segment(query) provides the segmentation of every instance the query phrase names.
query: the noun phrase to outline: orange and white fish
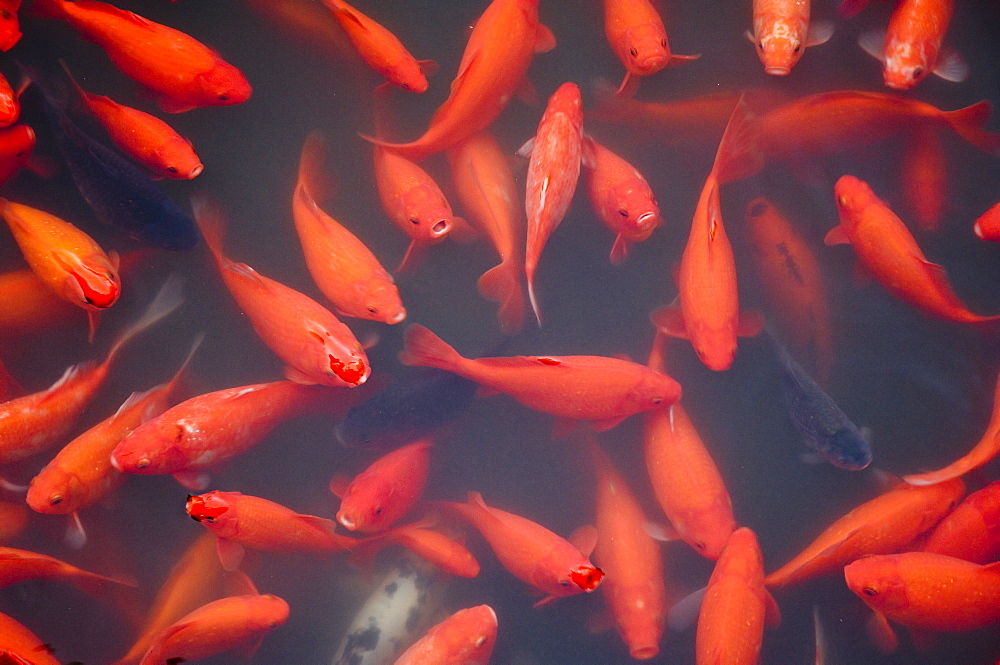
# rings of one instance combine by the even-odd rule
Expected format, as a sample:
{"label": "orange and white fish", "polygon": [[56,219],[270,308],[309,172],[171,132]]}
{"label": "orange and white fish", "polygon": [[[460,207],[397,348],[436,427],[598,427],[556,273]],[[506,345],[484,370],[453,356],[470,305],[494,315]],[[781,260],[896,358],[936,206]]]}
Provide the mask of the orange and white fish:
{"label": "orange and white fish", "polygon": [[310,274],[320,290],[334,305],[337,312],[344,316],[374,320],[389,324],[398,323],[405,319],[406,313],[393,278],[364,243],[320,208],[316,199],[322,195],[320,166],[322,161],[322,137],[314,132],[305,141],[301,155],[298,180],[293,197],[293,218]]}
{"label": "orange and white fish", "polygon": [[585,149],[589,151],[590,159],[585,165],[587,174],[587,188],[592,206],[600,219],[616,236],[609,258],[613,264],[621,264],[627,257],[631,243],[645,241],[661,223],[659,207],[648,183],[636,168],[589,136],[583,136]]}
{"label": "orange and white fish", "polygon": [[176,113],[207,106],[223,106],[244,103],[250,96],[253,89],[238,69],[221,58],[217,53],[189,35],[98,0],[37,0],[31,7],[41,15],[66,21],[83,34],[85,38],[98,44],[122,72],[158,95],[160,107],[167,112]]}
{"label": "orange and white fish", "polygon": [[618,92],[620,93],[630,88],[630,82],[636,77],[650,76],[666,67],[697,59],[700,55],[683,56],[671,53],[667,35],[662,19],[649,0],[604,0],[605,32],[609,45],[628,70]]}
{"label": "orange and white fish", "polygon": [[539,258],[550,235],[558,227],[569,208],[576,189],[582,157],[583,112],[580,90],[575,83],[568,82],[561,85],[551,96],[538,126],[536,135],[519,149],[518,155],[530,157],[526,179],[525,205],[527,222],[527,233],[525,267],[529,297],[537,321],[541,326],[541,315],[534,288],[534,278]]}
{"label": "orange and white fish", "polygon": [[296,383],[343,387],[354,387],[362,384],[370,377],[371,369],[366,353],[350,329],[319,303],[304,294],[262,275],[244,263],[236,263],[223,254],[222,246],[225,221],[220,208],[206,199],[198,198],[192,202],[196,222],[213,256],[225,284],[263,342],[286,363],[285,377]]}
{"label": "orange and white fish", "polygon": [[874,31],[863,34],[859,39],[859,44],[863,50],[883,63],[883,76],[886,87],[907,91],[932,72],[943,79],[954,82],[964,81],[968,76],[968,66],[956,50],[948,48],[942,49],[942,43],[952,18],[955,0],[901,0],[892,13],[886,32]]}
{"label": "orange and white fish", "polygon": [[753,32],[747,32],[747,37],[754,45],[767,74],[783,76],[788,74],[801,57],[806,48],[822,44],[829,40],[833,32],[833,24],[829,22],[810,22],[810,10],[811,0],[753,0]]}
{"label": "orange and white fish", "polygon": [[493,609],[487,605],[481,605],[476,607],[460,610],[429,629],[427,633],[400,655],[392,665],[486,665],[490,660],[496,640],[497,628],[497,617]]}
{"label": "orange and white fish", "polygon": [[896,297],[917,307],[923,311],[953,321],[971,323],[977,323],[1000,320],[1000,315],[984,316],[974,314],[968,310],[951,287],[943,267],[928,261],[905,224],[883,201],[876,196],[867,184],[854,176],[844,175],[836,183],[834,191],[841,223],[825,236],[826,245],[851,244],[865,268],[872,273],[875,279]]}
{"label": "orange and white fish", "polygon": [[415,141],[401,144],[373,141],[415,161],[444,150],[461,140],[488,127],[501,113],[520,85],[535,53],[551,50],[555,45],[555,36],[538,21],[538,0],[494,0],[475,23],[464,52],[448,98],[435,113],[426,132]]}
{"label": "orange and white fish", "polygon": [[1000,558],[1000,481],[994,481],[982,489],[970,494],[953,511],[943,518],[929,534],[921,547],[921,551],[947,555],[981,564],[987,564]]}
{"label": "orange and white fish", "polygon": [[680,385],[669,376],[629,361],[601,356],[525,356],[467,359],[429,330],[420,325],[412,325],[406,331],[404,351],[400,353],[400,361],[406,365],[428,366],[449,371],[481,384],[486,390],[507,394],[527,407],[565,419],[590,421],[593,429],[600,431],[613,427],[630,415],[678,401],[681,394]]}
{"label": "orange and white fish", "polygon": [[0,633],[3,637],[0,647],[0,656],[7,656],[9,665],[60,665],[60,663],[52,654],[50,646],[39,638],[26,627],[8,615],[0,613]]}

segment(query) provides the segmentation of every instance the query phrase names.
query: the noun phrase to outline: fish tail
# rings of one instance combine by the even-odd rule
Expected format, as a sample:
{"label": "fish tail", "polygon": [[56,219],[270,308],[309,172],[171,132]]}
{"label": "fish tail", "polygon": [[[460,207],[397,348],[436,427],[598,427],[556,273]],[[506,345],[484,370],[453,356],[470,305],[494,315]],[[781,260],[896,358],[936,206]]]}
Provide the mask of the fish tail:
{"label": "fish tail", "polygon": [[537,322],[539,327],[541,327],[542,322],[539,305],[536,296],[534,286],[534,266],[526,266],[526,277],[529,300]]}
{"label": "fish tail", "polygon": [[504,332],[509,335],[517,332],[522,328],[524,317],[524,299],[519,280],[519,270],[515,262],[508,259],[482,274],[477,283],[479,292],[484,298],[500,302],[498,319]]}
{"label": "fish tail", "polygon": [[1000,156],[1000,134],[985,130],[983,127],[990,117],[992,110],[992,104],[986,99],[970,106],[952,111],[943,113],[947,123],[960,137],[976,147],[990,154]]}
{"label": "fish tail", "polygon": [[454,372],[463,359],[457,351],[428,329],[418,324],[413,324],[406,330],[404,342],[404,350],[400,352],[399,359],[402,364],[414,366],[427,366]]}
{"label": "fish tail", "polygon": [[203,195],[195,195],[191,200],[195,221],[210,250],[218,262],[222,260],[222,248],[226,225],[226,220],[221,207],[218,203]]}
{"label": "fish tail", "polygon": [[318,130],[310,133],[305,140],[301,154],[298,173],[298,182],[310,199],[316,202],[326,200],[331,196],[335,186],[332,176],[323,171],[325,139],[322,133]]}
{"label": "fish tail", "polygon": [[156,296],[139,319],[121,332],[108,354],[104,364],[109,365],[123,346],[135,336],[147,329],[175,310],[183,302],[182,279],[178,274],[174,273],[164,282]]}
{"label": "fish tail", "polygon": [[712,170],[719,184],[735,181],[754,175],[763,167],[763,156],[758,146],[758,125],[746,99],[746,94],[742,94],[734,108],[726,127],[718,148]]}

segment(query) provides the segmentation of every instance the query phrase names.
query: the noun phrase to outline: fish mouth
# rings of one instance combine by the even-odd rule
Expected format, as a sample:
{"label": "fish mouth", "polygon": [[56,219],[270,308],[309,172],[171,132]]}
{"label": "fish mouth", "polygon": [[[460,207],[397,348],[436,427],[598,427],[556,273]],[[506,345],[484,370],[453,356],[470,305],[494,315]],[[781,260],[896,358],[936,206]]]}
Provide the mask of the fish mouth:
{"label": "fish mouth", "polygon": [[337,519],[343,526],[349,530],[355,530],[357,525],[355,520],[351,516],[347,515],[338,515]]}
{"label": "fish mouth", "polygon": [[444,236],[451,228],[450,220],[446,219],[442,219],[435,223],[430,229],[431,238],[438,238]]}
{"label": "fish mouth", "polygon": [[401,308],[398,312],[387,320],[387,323],[392,324],[396,324],[402,322],[406,317],[406,310]]}
{"label": "fish mouth", "polygon": [[771,67],[766,67],[765,72],[770,75],[785,76],[790,73],[790,68],[786,67],[781,67],[773,66]]}
{"label": "fish mouth", "polygon": [[204,168],[203,164],[198,163],[194,168],[192,168],[188,176],[188,179],[192,179],[196,177],[203,172]]}
{"label": "fish mouth", "polygon": [[639,216],[636,221],[636,227],[638,231],[645,232],[648,236],[659,222],[659,215],[654,212],[646,212]]}

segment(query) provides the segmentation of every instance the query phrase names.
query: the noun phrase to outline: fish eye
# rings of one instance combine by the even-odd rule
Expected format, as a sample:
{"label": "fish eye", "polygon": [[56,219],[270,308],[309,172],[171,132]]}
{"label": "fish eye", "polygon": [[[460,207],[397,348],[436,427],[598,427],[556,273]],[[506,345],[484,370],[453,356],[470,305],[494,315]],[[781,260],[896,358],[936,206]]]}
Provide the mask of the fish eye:
{"label": "fish eye", "polygon": [[50,497],[49,502],[51,506],[55,506],[62,502],[63,498],[62,494],[55,494]]}
{"label": "fish eye", "polygon": [[219,101],[228,101],[229,97],[227,94],[223,93],[218,96]]}
{"label": "fish eye", "polygon": [[413,217],[411,217],[409,221],[413,224],[416,225],[420,224],[419,223],[419,219],[415,216]]}
{"label": "fish eye", "polygon": [[848,201],[846,196],[840,196],[839,198],[838,196],[838,201],[839,205],[843,206],[847,206]]}
{"label": "fish eye", "polygon": [[758,46],[759,50],[763,51],[764,49],[764,43],[762,39],[759,43],[758,41]]}
{"label": "fish eye", "polygon": [[171,166],[172,167],[168,167],[167,170],[168,171],[172,173],[177,173],[178,171],[179,170],[175,167]]}
{"label": "fish eye", "polygon": [[142,458],[136,462],[136,468],[143,469],[149,467],[151,463],[148,458]]}
{"label": "fish eye", "polygon": [[412,89],[407,83],[399,83],[399,87],[400,87],[405,90],[409,90],[408,91]]}
{"label": "fish eye", "polygon": [[799,53],[801,49],[801,44],[796,44],[796,45],[793,50],[794,53]]}
{"label": "fish eye", "polygon": [[372,314],[375,314],[377,311],[375,307],[371,306],[369,306],[368,308],[367,306],[367,311]]}
{"label": "fish eye", "polygon": [[630,53],[633,57],[637,56],[637,50],[635,47],[631,47],[630,49]]}
{"label": "fish eye", "polygon": [[569,587],[570,585],[570,581],[566,579],[559,579],[558,582],[561,586],[565,587]]}
{"label": "fish eye", "polygon": [[374,509],[373,513],[377,516],[377,515],[381,515],[383,511],[381,507],[379,506]]}
{"label": "fish eye", "polygon": [[628,212],[625,208],[621,208],[618,210],[618,214],[623,217],[628,217]]}
{"label": "fish eye", "polygon": [[758,216],[764,213],[766,209],[766,204],[759,202],[753,206],[750,211],[750,215],[754,217]]}
{"label": "fish eye", "polygon": [[478,649],[480,648],[485,644],[487,640],[485,636],[481,636],[479,637],[478,637],[474,644],[474,648]]}
{"label": "fish eye", "polygon": [[663,402],[663,398],[661,397],[654,397],[652,400],[652,404],[657,405],[661,404]]}
{"label": "fish eye", "polygon": [[667,47],[667,41],[666,39],[662,39],[661,42],[661,46],[665,48]]}
{"label": "fish eye", "polygon": [[873,587],[863,587],[863,593],[868,596],[873,597],[878,596],[878,590]]}
{"label": "fish eye", "polygon": [[918,67],[914,69],[912,73],[912,77],[914,80],[918,79],[923,76],[924,70],[922,67]]}
{"label": "fish eye", "polygon": [[11,18],[11,12],[6,9],[2,9],[4,10],[0,10],[0,15],[3,19],[8,20]]}
{"label": "fish eye", "polygon": [[697,540],[694,544],[697,550],[705,550],[707,546],[707,544],[702,540]]}

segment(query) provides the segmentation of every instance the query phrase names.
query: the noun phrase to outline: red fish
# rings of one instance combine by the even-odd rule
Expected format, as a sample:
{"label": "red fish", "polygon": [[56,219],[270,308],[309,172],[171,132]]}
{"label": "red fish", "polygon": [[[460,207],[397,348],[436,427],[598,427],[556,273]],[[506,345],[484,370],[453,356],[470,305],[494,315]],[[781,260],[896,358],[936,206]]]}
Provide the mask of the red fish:
{"label": "red fish", "polygon": [[[539,524],[518,515],[487,506],[479,493],[470,491],[466,504],[439,502],[435,503],[457,513],[479,531],[501,563],[511,574],[548,595],[535,605],[547,604],[556,598],[592,591],[597,588],[604,576],[604,572],[592,564],[581,549]],[[592,541],[589,547],[582,548],[589,551],[594,546]]]}
{"label": "red fish", "polygon": [[35,145],[35,134],[32,128],[23,123],[0,129],[0,183],[5,182],[24,166],[28,163]]}
{"label": "red fish", "polygon": [[892,553],[904,549],[918,537],[932,528],[958,504],[965,491],[964,483],[958,478],[928,487],[917,487],[904,483],[873,499],[858,506],[832,524],[799,554],[788,563],[766,577],[765,583],[770,587],[781,587],[801,582],[832,572],[849,563],[867,555]]}
{"label": "red fish", "polygon": [[0,647],[0,656],[8,656],[10,665],[60,665],[59,661],[52,655],[50,646],[39,638],[26,627],[8,615],[0,613],[0,633],[3,637]]}
{"label": "red fish", "polygon": [[900,187],[905,196],[911,217],[922,231],[931,232],[939,230],[948,195],[949,180],[948,161],[944,144],[939,134],[932,127],[918,127],[908,136],[901,165],[900,178]]}
{"label": "red fish", "polygon": [[302,150],[298,180],[293,197],[293,217],[308,269],[318,287],[341,315],[379,321],[389,324],[398,323],[405,319],[406,314],[393,279],[370,250],[357,237],[320,209],[316,201],[322,156],[322,138],[316,132],[307,138]]}
{"label": "red fish", "polygon": [[975,221],[973,228],[974,233],[981,239],[996,242],[1000,241],[1000,202],[992,206]]}
{"label": "red fish", "polygon": [[[432,441],[420,440],[397,449],[381,457],[353,479],[340,494],[341,503],[336,520],[349,530],[370,533],[384,531],[405,516],[419,500],[423,492],[427,477]],[[336,483],[336,478],[331,483],[331,490]]]}
{"label": "red fish", "polygon": [[591,421],[591,426],[598,431],[612,428],[629,415],[675,402],[680,398],[681,389],[678,383],[666,375],[625,360],[598,356],[525,356],[467,359],[423,326],[413,325],[406,330],[405,349],[400,355],[400,361],[407,365],[428,366],[449,371],[480,384],[490,391],[508,394],[527,407],[562,418]]}
{"label": "red fish", "polygon": [[825,241],[828,245],[847,243],[852,245],[861,262],[883,286],[898,298],[927,312],[953,321],[975,323],[998,320],[1000,315],[980,316],[968,311],[952,288],[942,267],[928,261],[905,225],[871,189],[866,183],[853,176],[845,175],[836,182],[835,193],[841,223],[827,234]]}
{"label": "red fish", "polygon": [[758,661],[765,624],[775,626],[780,622],[780,615],[777,604],[764,587],[764,572],[763,560],[755,533],[745,526],[733,532],[715,567],[707,585],[698,620],[696,639],[696,665],[755,665]]}
{"label": "red fish", "polygon": [[964,81],[968,76],[968,67],[959,54],[954,50],[941,47],[953,14],[954,0],[901,0],[894,10],[886,32],[876,31],[863,34],[858,41],[863,50],[883,63],[883,76],[886,87],[907,91],[932,72],[943,79],[954,82]]}
{"label": "red fish", "polygon": [[238,69],[225,61],[214,51],[185,33],[154,22],[138,15],[95,0],[39,0],[31,6],[42,15],[66,21],[83,34],[85,38],[98,44],[122,72],[158,95],[160,107],[166,112],[176,113],[206,106],[223,106],[244,103],[250,96],[253,89]]}
{"label": "red fish", "polygon": [[369,67],[385,78],[390,83],[405,90],[421,93],[427,91],[428,83],[424,74],[435,66],[432,61],[417,61],[393,33],[375,21],[341,0],[323,0],[323,4],[328,8],[343,30],[359,55]]}
{"label": "red fish", "polygon": [[[18,120],[20,112],[19,92],[15,92],[6,77],[0,74],[0,128],[8,127]],[[0,12],[4,11],[0,8]]]}
{"label": "red fish", "polygon": [[241,563],[245,548],[275,552],[309,552],[319,554],[327,554],[344,551],[350,547],[352,540],[334,533],[336,523],[328,519],[297,513],[288,508],[265,499],[236,492],[211,491],[205,494],[188,497],[185,508],[190,517],[206,526],[216,537],[220,561],[226,570],[235,570]]}
{"label": "red fish", "polygon": [[699,58],[701,55],[682,56],[671,53],[665,28],[660,15],[648,0],[604,0],[605,32],[609,44],[628,71],[619,89],[619,93],[627,89],[633,77],[649,76],[668,66]]}
{"label": "red fish", "polygon": [[621,264],[627,257],[631,243],[645,241],[661,222],[659,207],[648,183],[639,171],[629,163],[588,136],[583,139],[590,156],[590,162],[587,166],[587,188],[593,209],[609,229],[616,234],[610,257],[612,264]]}
{"label": "red fish", "polygon": [[555,47],[555,39],[552,32],[538,22],[538,0],[494,0],[476,22],[468,41],[448,98],[435,113],[426,132],[414,142],[399,144],[374,141],[415,161],[444,150],[465,138],[488,127],[500,114],[522,81],[535,52],[545,52]]}
{"label": "red fish", "polygon": [[497,625],[497,617],[493,609],[486,604],[476,607],[460,610],[429,629],[427,633],[405,651],[394,661],[394,665],[486,665],[489,661],[496,641]]}
{"label": "red fish", "polygon": [[994,481],[982,489],[968,495],[962,503],[940,521],[936,527],[932,530],[921,548],[922,551],[946,555],[981,564],[985,564],[997,560],[1000,555],[1000,481]]}
{"label": "red fish", "polygon": [[527,176],[525,203],[527,222],[527,234],[525,268],[529,298],[537,320],[541,326],[541,316],[534,289],[534,276],[539,258],[549,237],[561,222],[569,208],[575,192],[581,164],[583,123],[582,104],[579,88],[572,81],[561,85],[550,98],[539,124],[535,137],[527,142],[517,153],[523,156],[530,154]]}
{"label": "red fish", "polygon": [[165,122],[154,116],[139,110],[119,104],[108,97],[89,93],[81,88],[64,63],[62,63],[77,93],[93,116],[104,126],[115,145],[130,157],[150,171],[156,178],[193,179],[203,171],[203,166],[189,141],[181,136]]}
{"label": "red fish", "polygon": [[89,594],[99,597],[113,586],[117,585],[136,586],[132,582],[102,576],[79,568],[54,558],[38,553],[6,547],[0,547],[0,588],[31,580],[56,580],[69,583]]}
{"label": "red fish", "polygon": [[2,0],[0,3],[0,50],[5,52],[11,49],[19,40],[22,34],[19,27],[19,18],[17,13],[21,4],[21,0]]}
{"label": "red fish", "polygon": [[829,22],[810,22],[810,0],[753,0],[753,32],[746,35],[754,45],[767,74],[783,76],[788,74],[801,57],[806,48],[822,44],[829,40],[833,32],[833,24]]}
{"label": "red fish", "polygon": [[160,633],[141,660],[139,665],[164,665],[202,659],[248,644],[252,653],[266,634],[286,622],[289,612],[288,604],[282,599],[271,594],[259,595],[229,596],[206,604],[186,615]]}
{"label": "red fish", "polygon": [[522,329],[524,315],[523,290],[520,281],[521,272],[520,257],[523,253],[520,245],[525,233],[525,223],[519,202],[514,177],[506,153],[489,133],[483,131],[469,137],[449,148],[447,155],[451,168],[452,180],[462,206],[467,210],[471,221],[480,232],[487,237],[500,256],[501,263],[484,273],[477,282],[481,296],[501,302],[498,317],[505,333],[512,334]]}
{"label": "red fish", "polygon": [[260,274],[246,264],[234,262],[222,253],[223,230],[225,222],[218,206],[200,198],[193,202],[195,218],[227,287],[263,342],[286,363],[285,377],[297,383],[355,387],[363,383],[370,377],[371,369],[365,351],[350,329],[319,303],[304,294]]}

